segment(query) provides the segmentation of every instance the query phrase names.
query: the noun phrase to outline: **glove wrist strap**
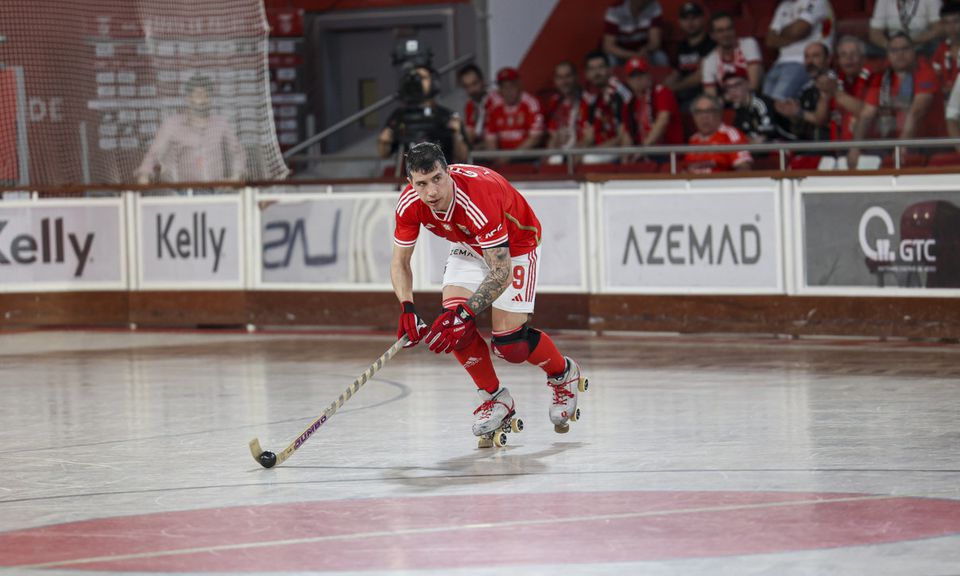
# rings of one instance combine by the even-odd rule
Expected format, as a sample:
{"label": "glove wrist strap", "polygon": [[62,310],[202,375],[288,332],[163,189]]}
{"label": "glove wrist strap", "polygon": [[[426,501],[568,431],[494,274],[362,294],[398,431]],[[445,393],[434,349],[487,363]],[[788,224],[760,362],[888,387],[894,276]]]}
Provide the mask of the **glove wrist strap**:
{"label": "glove wrist strap", "polygon": [[401,305],[403,313],[411,313],[415,314],[416,312],[414,304],[412,301],[402,301]]}
{"label": "glove wrist strap", "polygon": [[464,304],[460,304],[457,308],[455,313],[459,317],[464,321],[473,321],[475,315],[472,310]]}

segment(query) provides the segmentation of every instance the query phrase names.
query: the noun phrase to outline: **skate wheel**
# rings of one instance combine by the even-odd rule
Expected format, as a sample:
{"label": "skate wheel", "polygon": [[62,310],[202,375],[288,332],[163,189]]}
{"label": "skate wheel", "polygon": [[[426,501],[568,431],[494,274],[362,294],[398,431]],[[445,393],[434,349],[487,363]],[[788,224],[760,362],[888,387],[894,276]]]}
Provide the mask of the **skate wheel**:
{"label": "skate wheel", "polygon": [[499,431],[494,434],[493,438],[493,442],[495,446],[499,447],[503,447],[507,442],[507,437],[506,433],[502,431]]}
{"label": "skate wheel", "polygon": [[568,424],[565,424],[561,425],[555,425],[555,432],[561,434],[566,434],[569,430],[569,426]]}
{"label": "skate wheel", "polygon": [[515,433],[523,430],[523,421],[518,418],[514,418],[511,422],[510,427],[511,431]]}
{"label": "skate wheel", "polygon": [[587,391],[588,387],[589,387],[589,383],[588,379],[584,378],[580,378],[580,379],[578,383],[578,391],[583,392]]}
{"label": "skate wheel", "polygon": [[486,437],[480,437],[478,440],[478,448],[482,449],[489,448],[493,447],[493,439]]}
{"label": "skate wheel", "polygon": [[571,416],[570,419],[571,422],[575,422],[579,420],[580,416],[580,410],[578,407]]}

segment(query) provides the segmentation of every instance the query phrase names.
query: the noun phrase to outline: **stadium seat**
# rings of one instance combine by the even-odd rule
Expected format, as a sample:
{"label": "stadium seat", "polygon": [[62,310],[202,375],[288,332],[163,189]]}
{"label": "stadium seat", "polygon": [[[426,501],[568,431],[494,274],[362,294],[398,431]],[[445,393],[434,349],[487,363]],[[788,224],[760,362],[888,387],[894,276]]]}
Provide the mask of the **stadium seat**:
{"label": "stadium seat", "polygon": [[[863,39],[867,39],[869,32],[869,17],[864,16],[858,17],[850,17],[842,19],[838,19],[836,26],[837,38],[848,35],[851,35]],[[868,66],[873,71],[882,70],[886,63],[884,58],[879,66]]]}
{"label": "stadium seat", "polygon": [[795,156],[789,161],[788,169],[793,170],[815,170],[819,169],[822,156]]}
{"label": "stadium seat", "polygon": [[389,165],[384,167],[381,176],[385,178],[393,178],[397,176],[396,171],[396,165]]}
{"label": "stadium seat", "polygon": [[[844,0],[841,2],[835,2],[831,3],[838,26],[844,19],[859,18],[865,18],[869,19],[872,13],[867,11],[863,0]],[[839,38],[839,29],[838,36]]]}
{"label": "stadium seat", "polygon": [[561,175],[569,175],[569,170],[568,166],[565,162],[560,164],[549,164],[543,163],[540,165],[539,172],[540,174]]}
{"label": "stadium seat", "polygon": [[[671,167],[670,162],[665,162],[659,166],[659,172],[662,174],[671,174]],[[679,159],[677,161],[677,174],[683,173],[686,168],[686,163]]]}
{"label": "stadium seat", "polygon": [[515,175],[536,174],[538,171],[538,166],[534,163],[511,163],[501,164],[493,167],[495,170],[505,175]]}
{"label": "stadium seat", "polygon": [[[927,165],[927,156],[923,154],[907,152],[901,154],[901,167],[922,167]],[[892,154],[884,157],[881,163],[881,168],[895,168],[895,159]]]}
{"label": "stadium seat", "polygon": [[940,166],[960,166],[960,153],[956,152],[945,152],[941,153],[935,153],[928,159],[927,166],[933,167]]}
{"label": "stadium seat", "polygon": [[[660,170],[660,165],[656,162],[648,160],[644,161],[626,163],[619,165],[619,172],[623,173],[648,174],[653,173],[658,173]],[[667,164],[667,165],[669,169],[669,164]]]}
{"label": "stadium seat", "polygon": [[743,0],[712,0],[709,4],[710,13],[725,12],[733,16],[741,15],[744,4]]}
{"label": "stadium seat", "polygon": [[752,36],[756,27],[756,23],[751,14],[744,14],[735,20],[734,24],[737,36],[740,37],[745,37]]}
{"label": "stadium seat", "polygon": [[580,174],[597,173],[615,173],[619,171],[619,164],[613,163],[596,163],[592,164],[578,164],[576,167],[576,173]]}
{"label": "stadium seat", "polygon": [[757,158],[755,157],[753,165],[753,170],[758,171],[780,171],[780,161],[779,154],[770,154]]}

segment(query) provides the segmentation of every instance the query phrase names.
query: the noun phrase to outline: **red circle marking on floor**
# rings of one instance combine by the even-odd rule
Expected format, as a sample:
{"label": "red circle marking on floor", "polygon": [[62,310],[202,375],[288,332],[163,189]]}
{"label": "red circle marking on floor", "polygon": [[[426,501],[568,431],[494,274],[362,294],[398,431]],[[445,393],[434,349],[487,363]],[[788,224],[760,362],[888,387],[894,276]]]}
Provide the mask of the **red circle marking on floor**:
{"label": "red circle marking on floor", "polygon": [[79,570],[164,572],[227,572],[430,569],[528,564],[625,562],[772,553],[898,542],[960,533],[960,501],[829,493],[693,492],[566,492],[557,493],[358,499],[207,509],[99,519],[0,534],[0,567],[57,566]]}

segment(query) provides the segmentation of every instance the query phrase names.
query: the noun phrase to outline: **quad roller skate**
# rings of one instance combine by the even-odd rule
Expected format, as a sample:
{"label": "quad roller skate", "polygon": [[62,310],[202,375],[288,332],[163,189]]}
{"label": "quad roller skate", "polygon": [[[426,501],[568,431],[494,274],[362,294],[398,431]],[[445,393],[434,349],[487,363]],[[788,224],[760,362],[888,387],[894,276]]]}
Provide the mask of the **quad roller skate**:
{"label": "quad roller skate", "polygon": [[547,385],[552,389],[553,397],[549,412],[550,420],[554,425],[555,433],[567,433],[569,429],[569,422],[575,422],[580,419],[581,412],[577,406],[578,392],[584,392],[588,389],[589,383],[587,379],[581,376],[580,368],[577,363],[568,357],[565,357],[566,369],[561,375],[555,378],[548,378]]}
{"label": "quad roller skate", "polygon": [[507,442],[507,433],[514,432],[520,432],[523,428],[523,423],[521,419],[515,417],[514,401],[505,387],[501,387],[496,393],[492,395],[484,390],[477,390],[481,403],[474,412],[476,418],[473,427],[473,434],[478,437],[478,448],[503,447]]}

